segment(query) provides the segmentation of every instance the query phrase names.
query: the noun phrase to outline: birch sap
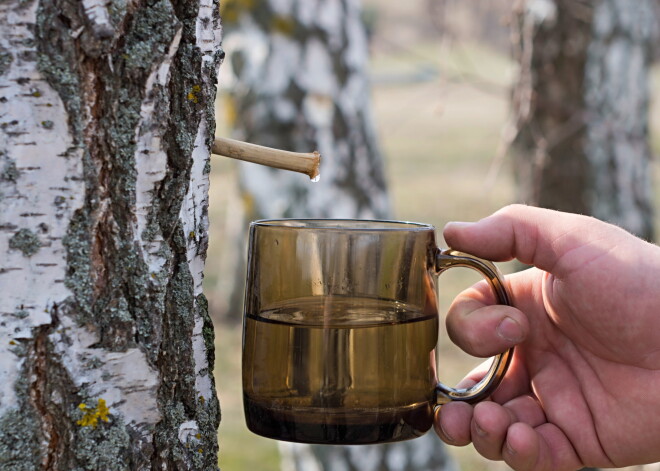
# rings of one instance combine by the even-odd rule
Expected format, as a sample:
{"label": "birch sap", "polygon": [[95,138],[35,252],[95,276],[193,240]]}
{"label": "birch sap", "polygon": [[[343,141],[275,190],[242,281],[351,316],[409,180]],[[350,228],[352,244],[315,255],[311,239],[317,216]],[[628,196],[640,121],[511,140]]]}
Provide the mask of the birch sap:
{"label": "birch sap", "polygon": [[244,406],[248,424],[253,432],[275,439],[301,442],[334,444],[351,443],[369,443],[404,440],[422,435],[431,427],[433,416],[432,405],[436,380],[434,355],[438,332],[438,313],[426,313],[396,301],[378,299],[334,296],[313,296],[289,301],[265,311],[246,314],[244,327],[243,372]]}

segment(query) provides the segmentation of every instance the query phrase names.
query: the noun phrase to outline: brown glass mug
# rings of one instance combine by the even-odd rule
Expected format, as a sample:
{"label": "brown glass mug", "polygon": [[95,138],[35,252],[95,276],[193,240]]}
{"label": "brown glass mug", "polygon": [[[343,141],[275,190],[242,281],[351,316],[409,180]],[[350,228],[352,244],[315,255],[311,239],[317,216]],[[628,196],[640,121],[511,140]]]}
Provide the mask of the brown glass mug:
{"label": "brown glass mug", "polygon": [[511,350],[495,357],[487,374],[478,384],[466,389],[448,387],[436,380],[435,355],[439,323],[436,288],[437,275],[450,267],[461,266],[478,270],[490,284],[500,304],[511,304],[503,279],[493,264],[466,254],[437,248],[433,226],[419,223],[383,221],[302,219],[257,220],[250,225],[243,339],[243,391],[246,422],[250,430],[265,437],[296,442],[332,444],[363,444],[399,441],[421,436],[431,428],[435,406],[451,401],[478,402],[490,395],[502,379],[511,358]]}

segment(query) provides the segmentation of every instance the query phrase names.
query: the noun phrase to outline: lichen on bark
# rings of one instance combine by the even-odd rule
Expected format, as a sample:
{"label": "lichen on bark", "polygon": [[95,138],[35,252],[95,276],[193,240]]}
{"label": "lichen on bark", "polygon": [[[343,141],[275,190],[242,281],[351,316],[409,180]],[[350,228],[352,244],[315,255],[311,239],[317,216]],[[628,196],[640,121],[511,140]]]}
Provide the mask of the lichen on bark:
{"label": "lichen on bark", "polygon": [[0,174],[0,180],[11,182],[16,182],[17,178],[20,176],[20,172],[18,170],[14,161],[6,162],[2,171]]}
{"label": "lichen on bark", "polygon": [[[42,455],[41,443],[42,437],[37,426],[40,421],[36,411],[29,403],[29,370],[24,363],[19,381],[15,384],[15,388],[19,402],[16,407],[0,416],[0,469],[8,471],[31,471],[39,469]],[[27,345],[17,345],[13,353],[24,358],[27,353]]]}
{"label": "lichen on bark", "polygon": [[38,236],[30,230],[26,228],[23,228],[16,232],[9,240],[9,249],[20,250],[25,257],[30,257],[38,252],[41,246],[41,242]]}

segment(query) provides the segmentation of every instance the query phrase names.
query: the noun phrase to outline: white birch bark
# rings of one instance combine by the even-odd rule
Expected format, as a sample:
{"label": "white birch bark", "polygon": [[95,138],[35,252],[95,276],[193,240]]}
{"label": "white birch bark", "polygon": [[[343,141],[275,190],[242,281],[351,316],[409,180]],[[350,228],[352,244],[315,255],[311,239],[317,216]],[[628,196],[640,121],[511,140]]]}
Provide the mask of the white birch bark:
{"label": "white birch bark", "polygon": [[87,0],[78,5],[57,1],[17,0],[0,3],[0,466],[3,470],[68,469],[216,469],[219,412],[212,375],[212,335],[201,285],[207,242],[208,172],[217,68],[221,59],[218,4],[210,0],[175,5],[159,0],[148,5]]}

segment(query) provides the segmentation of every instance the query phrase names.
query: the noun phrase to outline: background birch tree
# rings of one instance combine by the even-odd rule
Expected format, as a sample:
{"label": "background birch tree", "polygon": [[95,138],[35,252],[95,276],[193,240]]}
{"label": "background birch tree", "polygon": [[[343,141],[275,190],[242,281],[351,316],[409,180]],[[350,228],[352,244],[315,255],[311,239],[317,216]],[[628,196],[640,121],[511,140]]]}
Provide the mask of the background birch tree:
{"label": "background birch tree", "polygon": [[216,73],[222,57],[218,5],[214,0],[133,2],[8,0],[0,3],[0,463],[2,470],[216,469],[219,408],[212,377],[213,335],[201,286],[207,240],[207,194],[210,140],[213,134]]}
{"label": "background birch tree", "polygon": [[657,4],[652,0],[630,2],[623,0],[525,0],[518,3],[514,25],[520,73],[513,97],[517,134],[512,147],[520,201],[540,206],[591,215],[615,223],[644,238],[652,240],[654,235],[648,123],[649,93],[649,74],[653,48],[657,38]]}
{"label": "background birch tree", "polygon": [[[224,4],[225,47],[229,53],[225,71],[233,75],[233,81],[222,83],[232,88],[229,106],[235,138],[268,146],[302,152],[318,149],[322,156],[320,183],[310,184],[305,177],[243,163],[239,171],[244,199],[249,202],[248,218],[279,217],[383,218],[390,216],[383,161],[376,138],[370,107],[370,91],[367,73],[368,48],[359,0],[297,0],[286,2],[271,0],[229,1]],[[447,470],[454,466],[442,444],[432,432],[422,438],[406,443],[354,447],[281,444],[280,449],[283,454],[283,469],[312,470]]]}
{"label": "background birch tree", "polygon": [[367,79],[367,46],[364,26],[361,22],[359,0],[297,0],[286,2],[263,0],[244,1],[230,0],[224,4],[223,15],[226,30],[225,45],[230,54],[226,72],[236,78],[225,85],[232,89],[229,104],[235,138],[250,142],[293,151],[308,152],[317,148],[326,158],[322,160],[322,175],[319,184],[311,185],[304,177],[244,163],[240,169],[241,186],[249,196],[253,217],[384,217],[389,210],[384,171],[376,140],[369,102],[369,87]]}

